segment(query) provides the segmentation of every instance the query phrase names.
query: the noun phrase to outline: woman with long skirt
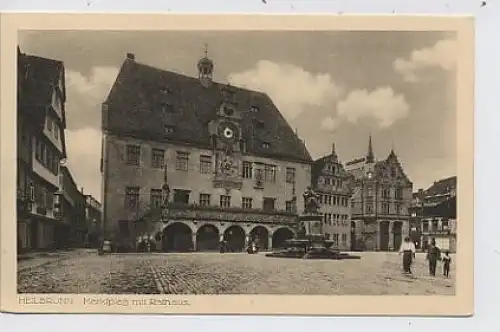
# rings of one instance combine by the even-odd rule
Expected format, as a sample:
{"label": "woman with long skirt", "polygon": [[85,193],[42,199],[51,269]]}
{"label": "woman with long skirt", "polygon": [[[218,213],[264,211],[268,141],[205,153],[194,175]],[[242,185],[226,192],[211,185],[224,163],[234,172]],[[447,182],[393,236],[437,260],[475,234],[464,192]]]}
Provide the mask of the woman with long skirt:
{"label": "woman with long skirt", "polygon": [[404,273],[411,274],[412,274],[411,267],[416,251],[414,243],[411,240],[409,236],[406,236],[399,250],[399,254],[404,256],[403,257],[403,269]]}

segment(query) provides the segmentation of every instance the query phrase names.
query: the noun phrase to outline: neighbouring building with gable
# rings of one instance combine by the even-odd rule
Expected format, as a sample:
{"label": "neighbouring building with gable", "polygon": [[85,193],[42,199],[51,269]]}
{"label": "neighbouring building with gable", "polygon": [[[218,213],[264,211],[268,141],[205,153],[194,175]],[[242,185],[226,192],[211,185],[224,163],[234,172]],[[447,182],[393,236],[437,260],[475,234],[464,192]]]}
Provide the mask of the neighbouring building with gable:
{"label": "neighbouring building with gable", "polygon": [[54,195],[58,189],[59,183],[59,163],[66,158],[65,133],[66,122],[65,111],[66,92],[65,85],[64,64],[60,61],[22,53],[18,47],[17,54],[18,67],[17,76],[17,146],[18,150],[17,169],[17,208],[18,224],[17,231],[19,252],[35,249],[56,249],[63,246],[68,226],[56,218],[54,208]]}
{"label": "neighbouring building with gable", "polygon": [[351,243],[352,247],[358,250],[376,250],[385,251],[398,250],[404,236],[409,236],[409,209],[412,199],[412,192],[413,184],[406,175],[402,166],[392,148],[387,158],[377,161],[373,152],[371,136],[370,135],[367,156],[346,163],[346,169],[352,176],[353,195],[352,200]]}
{"label": "neighbouring building with gable", "polygon": [[426,190],[421,189],[417,192],[413,194],[413,202],[410,210],[412,223],[411,229],[413,241],[417,243],[417,248],[426,250],[432,238],[436,239],[436,245],[443,250],[456,251],[456,236],[457,208],[456,203],[457,177],[453,176],[435,182]]}
{"label": "neighbouring building with gable", "polygon": [[342,250],[351,250],[351,195],[352,197],[351,176],[344,168],[337,155],[334,144],[332,144],[332,153],[315,161],[312,167],[311,186],[319,195],[321,205],[319,211],[323,216],[323,231],[327,240],[333,240],[335,246]]}
{"label": "neighbouring building with gable", "polygon": [[[128,54],[102,108],[102,153],[101,168],[102,176],[103,220],[106,236],[118,246],[129,248],[135,245],[138,239],[147,236],[152,239],[156,248],[167,251],[218,250],[219,240],[225,240],[232,250],[241,251],[250,239],[256,240],[262,249],[278,246],[293,235],[297,219],[297,208],[302,209],[304,204],[302,194],[310,184],[312,159],[303,142],[294,132],[267,94],[219,83],[213,81],[214,63],[206,55],[197,63],[198,77],[191,77],[139,63],[133,54]],[[144,223],[140,216],[152,208],[160,206],[165,197],[169,197],[168,222],[164,223],[159,219]]]}

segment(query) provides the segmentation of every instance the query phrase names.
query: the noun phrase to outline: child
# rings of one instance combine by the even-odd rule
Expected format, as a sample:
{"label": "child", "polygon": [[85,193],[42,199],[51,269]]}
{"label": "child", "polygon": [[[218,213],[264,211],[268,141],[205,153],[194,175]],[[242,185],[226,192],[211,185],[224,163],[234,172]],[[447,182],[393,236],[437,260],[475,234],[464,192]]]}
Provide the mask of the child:
{"label": "child", "polygon": [[443,273],[445,277],[447,277],[449,276],[449,272],[451,263],[451,258],[448,251],[445,251],[444,254],[443,258],[442,256],[443,266]]}

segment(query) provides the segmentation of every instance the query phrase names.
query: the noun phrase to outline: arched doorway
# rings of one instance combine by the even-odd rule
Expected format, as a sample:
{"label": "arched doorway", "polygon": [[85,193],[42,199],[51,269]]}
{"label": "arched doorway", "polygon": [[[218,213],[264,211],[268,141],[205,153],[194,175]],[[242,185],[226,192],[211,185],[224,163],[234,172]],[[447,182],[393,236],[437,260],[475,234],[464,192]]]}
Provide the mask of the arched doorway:
{"label": "arched doorway", "polygon": [[212,251],[219,250],[219,231],[214,225],[206,224],[198,229],[196,236],[196,245],[197,251]]}
{"label": "arched doorway", "polygon": [[272,240],[272,244],[273,248],[278,248],[283,247],[286,240],[293,238],[294,234],[289,228],[284,227],[278,229],[273,233]]}
{"label": "arched doorway", "polygon": [[253,228],[251,232],[250,233],[250,237],[256,244],[260,249],[261,250],[267,250],[268,248],[268,240],[269,234],[266,228],[262,226],[258,226],[254,228]]}
{"label": "arched doorway", "polygon": [[402,242],[402,222],[395,222],[393,225],[393,230],[392,228],[393,236],[393,246],[394,250],[398,251],[400,247]]}
{"label": "arched doorway", "polygon": [[239,226],[231,226],[225,230],[224,235],[224,239],[227,243],[227,247],[228,251],[233,252],[240,252],[244,250],[245,248],[245,233],[243,229]]}
{"label": "arched doorway", "polygon": [[381,221],[380,224],[379,234],[380,240],[380,244],[379,249],[382,251],[388,251],[389,249],[389,236],[390,228],[389,230],[390,225],[389,221]]}
{"label": "arched doorway", "polygon": [[192,232],[189,226],[185,224],[178,222],[174,222],[166,227],[163,231],[163,241],[162,246],[164,252],[182,252],[191,251],[193,247],[192,238]]}

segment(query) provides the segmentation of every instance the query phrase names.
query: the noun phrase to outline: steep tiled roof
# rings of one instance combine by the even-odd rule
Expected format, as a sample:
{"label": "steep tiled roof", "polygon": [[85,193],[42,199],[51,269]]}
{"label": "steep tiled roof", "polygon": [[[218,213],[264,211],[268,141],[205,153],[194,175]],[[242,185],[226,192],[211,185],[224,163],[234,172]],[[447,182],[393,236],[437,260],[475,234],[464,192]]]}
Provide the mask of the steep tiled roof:
{"label": "steep tiled roof", "polygon": [[[224,85],[215,82],[208,87],[202,86],[199,79],[141,64],[132,59],[126,59],[106,100],[103,110],[102,129],[112,133],[159,141],[169,141],[209,148],[211,143],[208,131],[208,123],[213,119],[222,102],[221,89]],[[263,93],[232,86],[237,109],[243,111],[242,134],[248,152],[253,155],[291,160],[310,163],[312,159],[304,144],[297,136],[268,96]],[[165,126],[172,126],[175,131],[171,134],[165,134]],[[263,147],[263,143],[270,143],[269,147]]]}
{"label": "steep tiled roof", "polygon": [[431,196],[444,195],[449,194],[452,190],[456,190],[457,183],[457,179],[456,175],[448,178],[442,179],[433,183],[425,192],[426,197],[427,196]]}
{"label": "steep tiled roof", "polygon": [[[48,107],[52,102],[54,87],[59,84],[59,78],[62,77],[62,89],[61,93],[62,111],[62,130],[66,129],[66,118],[65,105],[66,99],[65,72],[64,63],[60,61],[22,53],[19,47],[17,47],[17,53],[18,107],[18,112],[21,112],[30,118],[30,123],[37,125],[41,129],[43,128]],[[64,133],[61,138],[62,148],[63,152],[62,157],[66,158],[66,143]]]}
{"label": "steep tiled roof", "polygon": [[[22,102],[26,105],[32,105],[41,106],[50,105],[52,101],[53,86],[58,84],[59,77],[64,71],[64,67],[63,62],[56,60],[21,53],[18,48],[18,79],[23,80],[21,81],[24,97]],[[63,91],[63,103],[65,100],[65,91]]]}

